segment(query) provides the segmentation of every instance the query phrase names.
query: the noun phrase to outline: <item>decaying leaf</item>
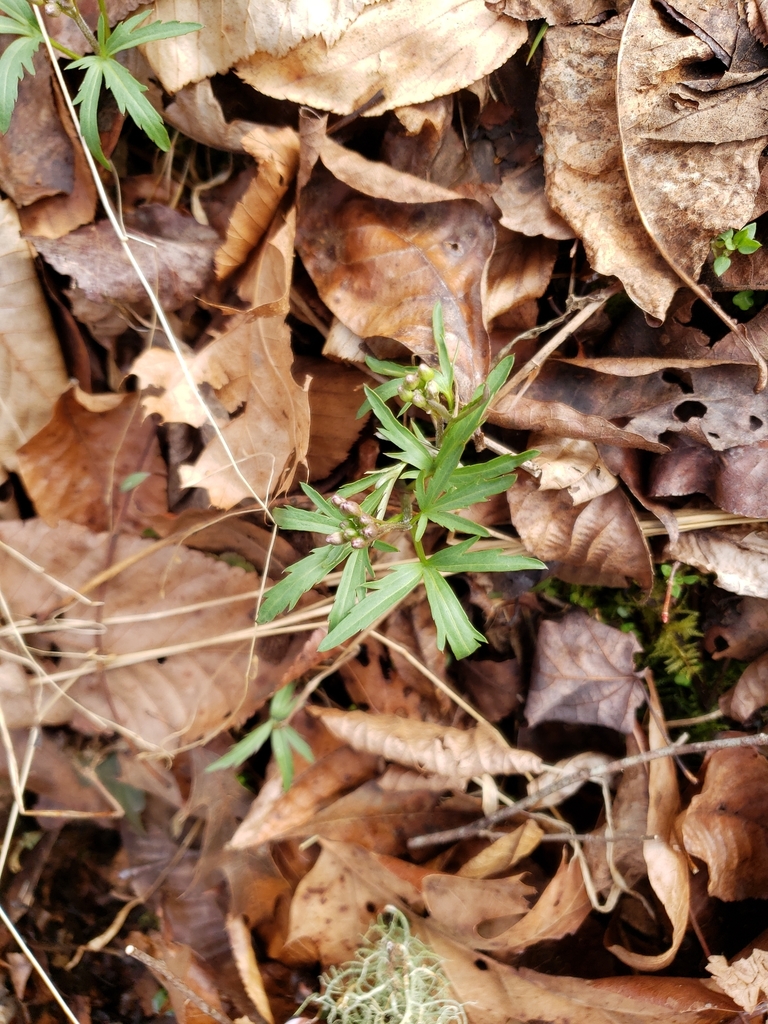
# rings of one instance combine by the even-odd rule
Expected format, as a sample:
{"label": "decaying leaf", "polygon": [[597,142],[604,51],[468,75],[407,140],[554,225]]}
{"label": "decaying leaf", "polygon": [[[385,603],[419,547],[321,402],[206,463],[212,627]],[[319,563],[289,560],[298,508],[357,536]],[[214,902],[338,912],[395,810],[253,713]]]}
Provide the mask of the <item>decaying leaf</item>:
{"label": "decaying leaf", "polygon": [[757,711],[768,704],[768,658],[764,653],[745,669],[735,686],[720,697],[719,702],[720,708],[727,717],[734,719],[743,723],[747,723]]}
{"label": "decaying leaf", "polygon": [[55,402],[68,386],[67,376],[51,317],[36,275],[29,245],[21,238],[17,213],[10,200],[1,200],[0,205],[0,303],[3,312],[0,340],[0,471],[17,468],[16,453],[50,418]]}
{"label": "decaying leaf", "polygon": [[731,592],[756,598],[768,598],[768,539],[758,527],[736,527],[684,533],[674,542],[668,543],[665,556],[695,567],[704,572],[716,574],[718,586]]}
{"label": "decaying leaf", "polygon": [[522,46],[528,32],[521,23],[489,12],[481,0],[393,0],[368,5],[332,48],[320,38],[305,41],[283,57],[275,58],[260,52],[237,66],[237,73],[256,90],[267,95],[346,115],[381,90],[385,96],[370,109],[373,114],[408,104],[421,103],[468,86],[496,69]]}
{"label": "decaying leaf", "polygon": [[540,626],[529,695],[525,711],[530,726],[546,719],[604,725],[629,734],[633,730],[636,710],[646,699],[634,661],[634,655],[642,649],[636,637],[600,622],[579,610],[570,611],[561,621],[545,620]]}
{"label": "decaying leaf", "polygon": [[545,181],[542,160],[538,159],[528,166],[515,169],[502,176],[501,185],[493,192],[493,198],[502,215],[500,221],[504,227],[528,236],[543,235],[548,238],[560,240],[573,237],[573,230],[551,207],[545,193]]}
{"label": "decaying leaf", "polygon": [[496,840],[464,864],[458,871],[459,876],[471,878],[485,878],[505,872],[536,849],[544,832],[533,819],[528,819],[525,823],[506,835]]}
{"label": "decaying leaf", "polygon": [[524,882],[521,875],[492,880],[442,874],[428,874],[423,878],[422,889],[424,902],[432,920],[453,938],[472,948],[494,948],[488,929],[483,930],[486,925],[498,925],[500,929],[509,928],[515,923],[530,916],[530,897],[535,896],[535,889]]}
{"label": "decaying leaf", "polygon": [[728,901],[755,898],[764,899],[768,890],[768,818],[766,814],[766,791],[768,787],[768,761],[756,750],[738,749],[713,751],[706,764],[706,773],[701,794],[694,797],[682,820],[682,833],[687,851],[707,864],[709,873],[708,888],[710,895]]}
{"label": "decaying leaf", "polygon": [[724,956],[710,954],[706,968],[716,980],[720,988],[749,1013],[753,1012],[760,1001],[761,994],[768,997],[768,952],[756,947],[748,957],[736,959],[730,966]]}
{"label": "decaying leaf", "polygon": [[[572,775],[582,770],[595,771],[601,767],[609,765],[613,759],[608,755],[590,751],[586,751],[561,760],[528,783],[528,795],[532,796],[554,784],[558,779]],[[580,789],[584,782],[580,781],[563,786],[556,791],[544,796],[536,805],[536,809],[555,807],[561,804]],[[610,780],[610,775],[606,774],[606,781]]]}
{"label": "decaying leaf", "polygon": [[346,712],[319,707],[311,709],[332,732],[355,749],[380,755],[399,764],[457,779],[465,779],[484,774],[508,774],[539,773],[543,767],[540,758],[531,752],[511,748],[500,742],[497,732],[489,729],[462,730],[390,715],[374,715],[357,711]]}

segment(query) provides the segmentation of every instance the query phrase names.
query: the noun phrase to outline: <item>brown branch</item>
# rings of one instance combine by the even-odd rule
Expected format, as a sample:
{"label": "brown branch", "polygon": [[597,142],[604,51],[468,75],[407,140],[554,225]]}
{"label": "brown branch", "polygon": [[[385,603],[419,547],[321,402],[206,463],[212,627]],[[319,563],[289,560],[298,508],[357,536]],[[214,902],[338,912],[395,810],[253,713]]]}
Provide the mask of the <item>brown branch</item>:
{"label": "brown branch", "polygon": [[230,1018],[218,1010],[212,1007],[188,986],[172,973],[164,962],[148,954],[132,945],[128,945],[125,949],[126,954],[138,960],[151,970],[154,974],[158,975],[171,986],[180,992],[183,996],[203,1013],[209,1016],[220,1024],[233,1024]]}
{"label": "brown branch", "polygon": [[753,735],[672,745],[626,757],[596,768],[582,769],[574,773],[562,776],[558,781],[517,802],[473,823],[453,829],[415,837],[408,841],[409,848],[417,849],[434,845],[454,842],[476,836],[479,832],[486,831],[520,812],[534,807],[545,797],[575,783],[584,782],[617,772],[664,757],[707,752],[713,750],[764,745],[768,745],[768,732]]}

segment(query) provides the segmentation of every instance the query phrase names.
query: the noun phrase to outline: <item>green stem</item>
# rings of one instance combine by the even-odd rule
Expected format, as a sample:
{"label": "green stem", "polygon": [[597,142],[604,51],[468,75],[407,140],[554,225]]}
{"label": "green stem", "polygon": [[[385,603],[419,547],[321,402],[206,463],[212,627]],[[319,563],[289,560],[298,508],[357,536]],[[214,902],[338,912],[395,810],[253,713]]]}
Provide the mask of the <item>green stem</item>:
{"label": "green stem", "polygon": [[52,47],[72,60],[79,60],[79,55],[51,37],[51,43]]}
{"label": "green stem", "polygon": [[426,564],[427,558],[423,546],[422,542],[413,537],[414,548],[419,559],[421,563]]}
{"label": "green stem", "polygon": [[83,18],[75,1],[67,2],[62,2],[59,0],[59,6],[62,12],[72,19],[77,25],[83,35],[86,39],[95,54],[100,55],[101,49],[97,39]]}

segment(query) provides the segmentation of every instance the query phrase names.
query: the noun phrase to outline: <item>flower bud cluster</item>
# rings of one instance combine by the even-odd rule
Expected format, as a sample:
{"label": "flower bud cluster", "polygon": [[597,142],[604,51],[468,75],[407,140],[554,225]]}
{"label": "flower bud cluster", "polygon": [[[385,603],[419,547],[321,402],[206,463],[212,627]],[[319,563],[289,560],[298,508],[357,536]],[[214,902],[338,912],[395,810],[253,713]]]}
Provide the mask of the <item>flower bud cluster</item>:
{"label": "flower bud cluster", "polygon": [[330,501],[349,517],[339,524],[339,530],[326,537],[326,542],[333,545],[338,545],[350,543],[353,548],[359,549],[369,546],[380,534],[381,523],[373,517],[363,511],[358,503],[337,494]]}
{"label": "flower bud cluster", "polygon": [[398,396],[405,402],[409,402],[416,407],[444,418],[448,416],[448,411],[441,402],[443,396],[435,377],[435,371],[430,367],[424,364],[420,364],[417,370],[406,375],[398,390]]}

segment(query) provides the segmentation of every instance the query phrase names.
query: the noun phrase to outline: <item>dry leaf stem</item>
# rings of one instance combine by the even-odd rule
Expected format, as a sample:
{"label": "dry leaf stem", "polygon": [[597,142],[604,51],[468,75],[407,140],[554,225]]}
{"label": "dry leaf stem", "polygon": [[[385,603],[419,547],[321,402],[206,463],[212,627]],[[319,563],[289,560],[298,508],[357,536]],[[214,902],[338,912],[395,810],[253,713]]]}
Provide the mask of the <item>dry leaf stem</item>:
{"label": "dry leaf stem", "polygon": [[480,832],[488,830],[518,813],[536,806],[543,797],[574,784],[596,779],[641,764],[645,764],[660,758],[674,757],[723,749],[768,745],[768,732],[753,735],[679,744],[642,752],[595,768],[586,768],[562,777],[556,782],[498,811],[494,814],[464,826],[453,829],[412,838],[408,843],[410,848],[417,849],[443,843],[452,843],[475,836]]}

